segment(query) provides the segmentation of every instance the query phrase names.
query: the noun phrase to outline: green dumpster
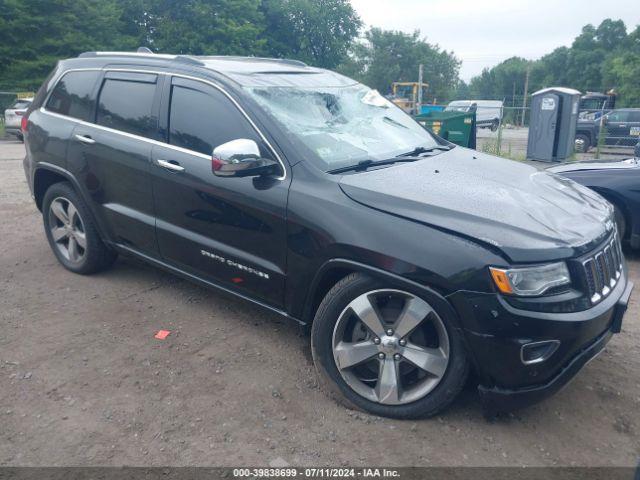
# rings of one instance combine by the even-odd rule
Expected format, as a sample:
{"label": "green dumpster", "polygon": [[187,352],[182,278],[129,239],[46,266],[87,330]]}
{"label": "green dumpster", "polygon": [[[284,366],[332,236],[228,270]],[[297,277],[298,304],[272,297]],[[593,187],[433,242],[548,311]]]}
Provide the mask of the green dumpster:
{"label": "green dumpster", "polygon": [[431,111],[414,117],[423,126],[442,138],[456,144],[461,146],[476,149],[476,137],[475,112],[439,111]]}

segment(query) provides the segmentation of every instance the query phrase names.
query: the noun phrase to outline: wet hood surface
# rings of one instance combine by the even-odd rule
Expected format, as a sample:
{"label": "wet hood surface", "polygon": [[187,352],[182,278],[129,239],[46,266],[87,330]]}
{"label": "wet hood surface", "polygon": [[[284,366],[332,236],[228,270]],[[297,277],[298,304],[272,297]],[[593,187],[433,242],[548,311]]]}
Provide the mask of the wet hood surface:
{"label": "wet hood surface", "polygon": [[555,173],[562,173],[574,171],[597,170],[623,170],[640,168],[640,163],[634,159],[627,159],[620,161],[595,161],[573,162],[548,168],[547,171]]}
{"label": "wet hood surface", "polygon": [[572,181],[519,162],[507,160],[458,147],[450,151],[411,163],[397,164],[391,167],[344,176],[339,180],[343,192],[353,200],[376,209],[422,223],[478,241],[502,252],[513,262],[542,262],[575,256],[591,249],[613,230],[609,204],[596,193]]}

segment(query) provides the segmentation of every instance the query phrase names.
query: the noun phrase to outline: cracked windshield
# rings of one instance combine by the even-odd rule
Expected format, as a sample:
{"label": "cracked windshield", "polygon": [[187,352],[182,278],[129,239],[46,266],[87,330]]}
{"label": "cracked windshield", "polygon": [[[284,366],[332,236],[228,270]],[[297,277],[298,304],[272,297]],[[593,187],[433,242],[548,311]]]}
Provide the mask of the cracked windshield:
{"label": "cracked windshield", "polygon": [[256,101],[276,118],[289,131],[316,154],[323,163],[322,168],[326,170],[352,165],[364,160],[383,160],[411,151],[417,147],[432,147],[438,145],[433,137],[410,117],[377,92],[361,85],[350,87],[316,87],[312,88],[286,87],[247,88]]}

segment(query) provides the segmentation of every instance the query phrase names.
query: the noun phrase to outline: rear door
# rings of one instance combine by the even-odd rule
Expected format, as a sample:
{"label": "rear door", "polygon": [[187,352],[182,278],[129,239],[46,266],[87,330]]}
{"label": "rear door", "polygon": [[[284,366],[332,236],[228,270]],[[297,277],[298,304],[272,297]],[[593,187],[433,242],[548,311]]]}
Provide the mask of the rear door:
{"label": "rear door", "polygon": [[279,178],[225,178],[214,176],[212,169],[212,152],[215,147],[229,141],[242,138],[256,141],[260,147],[262,157],[278,158],[234,102],[221,90],[209,84],[176,76],[164,89],[161,128],[167,132],[166,146],[155,145],[152,155],[152,171],[159,249],[164,260],[182,270],[241,294],[245,294],[274,306],[282,306],[284,299],[284,276],[286,265],[286,208],[289,180],[283,172]]}
{"label": "rear door", "polygon": [[112,240],[120,245],[142,254],[157,257],[157,245],[155,239],[155,223],[151,182],[149,171],[152,145],[150,141],[158,138],[158,112],[160,91],[158,87],[161,77],[157,74],[116,71],[107,71],[101,79],[94,124],[82,122],[75,127],[69,149],[69,170],[75,175],[91,198],[94,208]]}

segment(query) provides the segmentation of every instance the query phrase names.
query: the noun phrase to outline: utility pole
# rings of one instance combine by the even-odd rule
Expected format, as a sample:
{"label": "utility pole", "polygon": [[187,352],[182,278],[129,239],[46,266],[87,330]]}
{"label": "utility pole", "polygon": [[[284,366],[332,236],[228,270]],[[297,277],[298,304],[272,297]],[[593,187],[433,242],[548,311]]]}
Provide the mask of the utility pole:
{"label": "utility pole", "polygon": [[524,90],[523,103],[523,107],[521,119],[521,126],[524,126],[525,122],[525,116],[527,104],[527,99],[529,82],[530,68],[531,67],[527,66],[525,80]]}
{"label": "utility pole", "polygon": [[421,108],[423,101],[423,64],[420,64],[419,66],[418,85],[418,89],[416,109],[416,114],[420,115],[421,113]]}

